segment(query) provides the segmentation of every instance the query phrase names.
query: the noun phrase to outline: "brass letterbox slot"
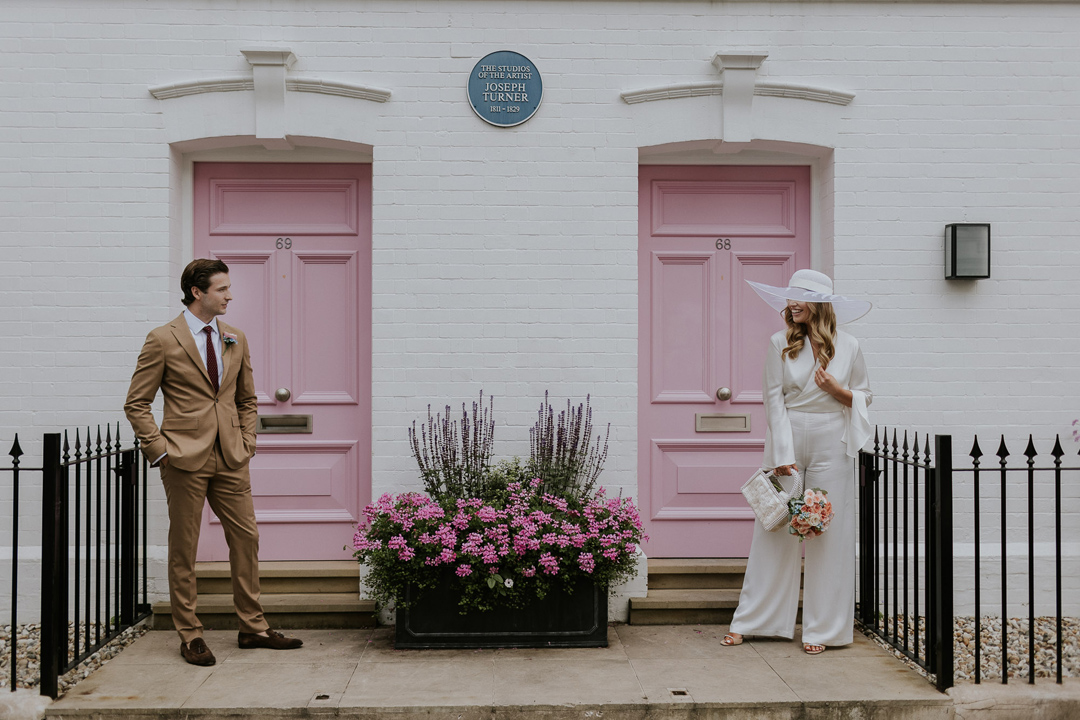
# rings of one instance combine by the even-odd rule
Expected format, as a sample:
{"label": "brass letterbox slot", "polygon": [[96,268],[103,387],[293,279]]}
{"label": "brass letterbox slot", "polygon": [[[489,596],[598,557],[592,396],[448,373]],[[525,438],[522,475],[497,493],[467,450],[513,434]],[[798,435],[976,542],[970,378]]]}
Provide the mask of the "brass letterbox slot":
{"label": "brass letterbox slot", "polygon": [[285,414],[281,415],[257,415],[256,434],[280,434],[284,433],[309,434],[313,433],[313,415]]}
{"label": "brass letterbox slot", "polygon": [[696,432],[751,432],[751,419],[750,414],[707,414],[697,413],[696,418]]}

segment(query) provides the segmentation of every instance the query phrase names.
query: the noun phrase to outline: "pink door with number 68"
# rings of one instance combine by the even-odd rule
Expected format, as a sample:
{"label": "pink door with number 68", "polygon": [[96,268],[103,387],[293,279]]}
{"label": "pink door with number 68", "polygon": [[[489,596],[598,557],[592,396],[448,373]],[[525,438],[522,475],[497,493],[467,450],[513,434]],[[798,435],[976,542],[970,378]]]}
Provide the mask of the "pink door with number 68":
{"label": "pink door with number 68", "polygon": [[[260,428],[251,469],[252,491],[260,533],[261,560],[344,559],[362,509],[370,500],[371,336],[371,165],[355,164],[196,163],[195,167],[194,256],[219,258],[229,266],[233,297],[224,320],[244,331],[249,340],[259,407]],[[220,523],[207,506],[204,511],[199,560],[224,560],[229,557]]]}
{"label": "pink door with number 68", "polygon": [[739,492],[742,484],[762,462],[766,421],[762,401],[762,364],[769,336],[784,327],[781,318],[754,294],[745,279],[784,287],[794,270],[810,266],[810,173],[808,167],[686,166],[641,166],[639,178],[639,497],[649,541],[644,548],[649,557],[744,557],[748,554],[754,515]]}

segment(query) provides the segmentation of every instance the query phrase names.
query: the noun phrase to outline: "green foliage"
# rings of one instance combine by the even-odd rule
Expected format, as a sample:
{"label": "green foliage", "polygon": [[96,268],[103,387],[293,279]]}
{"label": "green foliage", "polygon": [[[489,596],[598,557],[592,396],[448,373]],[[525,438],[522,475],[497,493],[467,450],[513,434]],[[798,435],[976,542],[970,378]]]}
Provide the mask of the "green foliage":
{"label": "green foliage", "polygon": [[353,543],[355,557],[369,567],[364,582],[371,596],[381,603],[404,598],[407,584],[419,590],[449,583],[457,587],[462,612],[505,606],[520,607],[534,597],[543,597],[556,586],[570,587],[584,576],[605,588],[635,574],[637,548],[644,535],[637,509],[627,497],[606,498],[602,490],[589,500],[559,498],[543,492],[538,478],[526,484],[510,482],[503,497],[491,503],[474,498],[443,505],[418,492],[384,496],[364,510],[367,522],[358,529]]}

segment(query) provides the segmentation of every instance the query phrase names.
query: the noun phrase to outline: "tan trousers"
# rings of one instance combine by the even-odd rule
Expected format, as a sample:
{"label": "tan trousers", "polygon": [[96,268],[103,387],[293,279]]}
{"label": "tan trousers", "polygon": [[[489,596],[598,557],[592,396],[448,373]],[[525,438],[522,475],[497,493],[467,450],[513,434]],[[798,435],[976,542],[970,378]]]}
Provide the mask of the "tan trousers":
{"label": "tan trousers", "polygon": [[195,565],[204,500],[209,501],[210,507],[221,521],[229,550],[234,605],[241,632],[260,633],[268,628],[260,601],[260,587],[258,561],[259,536],[256,524],[247,463],[235,470],[226,467],[219,444],[215,448],[202,468],[194,472],[185,471],[172,467],[162,468],[161,475],[167,499],[170,522],[168,540],[168,575],[173,622],[182,641],[186,643],[203,635],[203,626],[196,616],[197,596]]}

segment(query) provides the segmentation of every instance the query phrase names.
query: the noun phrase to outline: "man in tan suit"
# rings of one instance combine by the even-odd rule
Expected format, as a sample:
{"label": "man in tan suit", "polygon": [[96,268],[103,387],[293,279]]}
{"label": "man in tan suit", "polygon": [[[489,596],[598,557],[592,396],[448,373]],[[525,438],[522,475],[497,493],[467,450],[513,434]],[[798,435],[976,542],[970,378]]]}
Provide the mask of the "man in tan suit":
{"label": "man in tan suit", "polygon": [[[150,332],[140,353],[125,405],[125,412],[147,458],[160,469],[169,509],[168,574],[173,622],[182,640],[181,654],[188,663],[212,666],[216,660],[203,639],[203,628],[196,615],[197,596],[194,566],[205,499],[222,522],[229,549],[234,603],[239,623],[238,643],[241,648],[291,649],[301,646],[303,642],[270,630],[261,609],[258,567],[258,535],[250,487],[248,462],[255,453],[257,405],[248,346],[243,333],[216,319],[225,313],[231,298],[228,268],[221,260],[195,259],[184,269],[181,282],[186,310],[171,322]],[[164,401],[163,419],[159,429],[150,408],[160,388]]]}

